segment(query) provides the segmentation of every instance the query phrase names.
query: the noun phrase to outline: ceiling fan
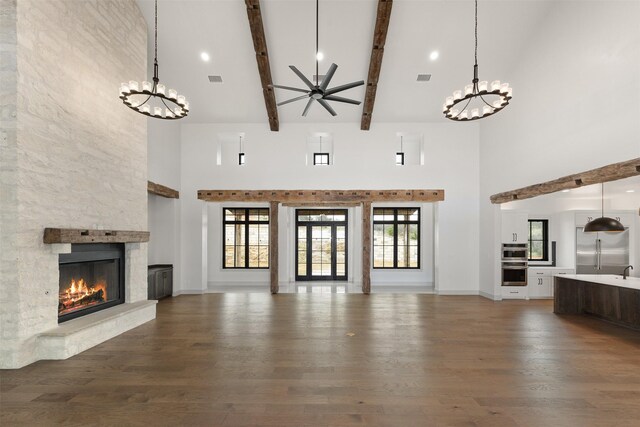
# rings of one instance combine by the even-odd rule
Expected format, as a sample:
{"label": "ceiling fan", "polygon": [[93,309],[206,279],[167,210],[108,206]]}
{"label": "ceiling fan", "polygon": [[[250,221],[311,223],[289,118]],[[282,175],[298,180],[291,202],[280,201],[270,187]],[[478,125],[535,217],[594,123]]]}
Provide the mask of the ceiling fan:
{"label": "ceiling fan", "polygon": [[314,100],[321,104],[332,116],[338,115],[327,101],[332,101],[358,105],[362,102],[356,100],[335,96],[335,94],[364,84],[363,80],[346,84],[331,88],[327,88],[338,66],[333,62],[322,81],[318,81],[319,77],[318,69],[319,65],[318,19],[319,11],[319,0],[316,0],[316,85],[309,81],[297,67],[290,65],[289,68],[304,82],[308,89],[297,88],[293,87],[278,85],[269,85],[271,87],[306,93],[304,95],[281,102],[277,104],[279,106],[305,99],[309,99],[303,111],[302,116],[306,116]]}

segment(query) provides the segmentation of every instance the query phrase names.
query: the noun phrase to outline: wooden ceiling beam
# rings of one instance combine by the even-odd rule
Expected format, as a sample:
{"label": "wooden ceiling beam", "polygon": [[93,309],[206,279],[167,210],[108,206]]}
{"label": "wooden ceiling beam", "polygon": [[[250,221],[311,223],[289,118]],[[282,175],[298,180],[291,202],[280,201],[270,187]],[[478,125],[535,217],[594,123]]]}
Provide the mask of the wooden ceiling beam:
{"label": "wooden ceiling beam", "polygon": [[274,90],[270,85],[272,85],[272,80],[266,40],[260,6],[260,0],[245,0],[250,28],[255,51],[257,64],[261,82],[270,128],[273,131],[279,131],[279,121]]}
{"label": "wooden ceiling beam", "polygon": [[386,40],[392,8],[393,0],[379,0],[378,2],[376,22],[374,31],[371,56],[365,94],[361,124],[361,130],[369,130],[376,97],[377,86],[381,69],[384,52],[384,47]]}
{"label": "wooden ceiling beam", "polygon": [[268,202],[277,201],[283,203],[320,203],[353,202],[384,202],[388,201],[399,202],[438,202],[444,200],[444,189],[420,189],[418,190],[198,190],[198,199],[209,202]]}
{"label": "wooden ceiling beam", "polygon": [[634,176],[640,176],[640,157],[630,160],[613,164],[583,172],[563,177],[549,181],[513,190],[492,195],[490,199],[493,204],[499,204],[517,200],[521,200],[552,193],[567,189],[573,189],[583,186],[613,181]]}
{"label": "wooden ceiling beam", "polygon": [[172,198],[179,199],[179,191],[173,189],[150,181],[148,181],[147,192],[153,194],[163,197],[168,198]]}

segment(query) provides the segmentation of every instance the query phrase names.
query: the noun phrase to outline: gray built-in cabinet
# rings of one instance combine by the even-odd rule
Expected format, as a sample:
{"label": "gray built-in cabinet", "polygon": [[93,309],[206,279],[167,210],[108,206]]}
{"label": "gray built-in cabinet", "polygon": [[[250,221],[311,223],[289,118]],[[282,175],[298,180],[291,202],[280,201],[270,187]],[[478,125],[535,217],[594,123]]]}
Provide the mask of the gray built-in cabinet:
{"label": "gray built-in cabinet", "polygon": [[155,300],[170,296],[172,296],[173,288],[173,266],[170,264],[158,264],[148,266],[148,300]]}

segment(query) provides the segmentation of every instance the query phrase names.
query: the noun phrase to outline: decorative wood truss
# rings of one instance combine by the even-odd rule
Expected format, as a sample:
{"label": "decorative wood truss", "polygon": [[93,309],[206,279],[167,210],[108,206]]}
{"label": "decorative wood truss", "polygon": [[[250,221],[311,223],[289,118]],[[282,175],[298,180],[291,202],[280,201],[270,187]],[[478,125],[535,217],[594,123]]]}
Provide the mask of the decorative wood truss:
{"label": "decorative wood truss", "polygon": [[362,263],[363,267],[362,290],[365,294],[370,294],[371,236],[371,203],[376,202],[438,202],[444,200],[444,189],[425,189],[423,190],[198,190],[198,199],[208,202],[270,202],[270,220],[269,224],[270,240],[270,293],[277,294],[279,289],[278,278],[278,208],[281,203],[286,206],[353,206],[363,204],[363,242]]}
{"label": "decorative wood truss", "polygon": [[272,80],[266,40],[261,13],[260,0],[245,0],[250,28],[255,51],[257,64],[261,82],[270,128],[273,131],[279,131],[279,122],[274,89],[269,86],[273,84]]}
{"label": "decorative wood truss", "polygon": [[583,186],[618,180],[634,176],[640,175],[640,157],[630,160],[613,164],[549,181],[513,190],[492,195],[490,199],[493,204],[499,204],[517,200],[521,200],[552,193],[567,189],[573,189]]}
{"label": "decorative wood truss", "polygon": [[148,181],[147,192],[153,194],[163,197],[168,198],[172,198],[179,199],[179,192],[169,187],[164,186],[150,181]]}
{"label": "decorative wood truss", "polygon": [[377,14],[373,38],[373,42],[366,88],[366,91],[361,122],[361,130],[369,130],[371,122],[379,77],[381,69],[385,43],[389,25],[393,0],[378,0]]}

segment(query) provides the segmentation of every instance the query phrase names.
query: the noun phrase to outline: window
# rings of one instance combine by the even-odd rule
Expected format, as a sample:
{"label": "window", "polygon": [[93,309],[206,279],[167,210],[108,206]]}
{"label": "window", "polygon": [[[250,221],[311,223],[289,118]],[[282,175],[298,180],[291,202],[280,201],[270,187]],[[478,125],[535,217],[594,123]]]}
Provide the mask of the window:
{"label": "window", "polygon": [[373,268],[416,269],[420,267],[420,233],[420,208],[373,208]]}
{"label": "window", "polygon": [[223,263],[223,268],[269,268],[269,208],[224,208],[223,231],[224,258]]}
{"label": "window", "polygon": [[530,219],[528,225],[529,225],[528,248],[528,257],[529,261],[549,261],[548,250],[548,220]]}
{"label": "window", "polygon": [[314,165],[329,165],[329,153],[314,153]]}

